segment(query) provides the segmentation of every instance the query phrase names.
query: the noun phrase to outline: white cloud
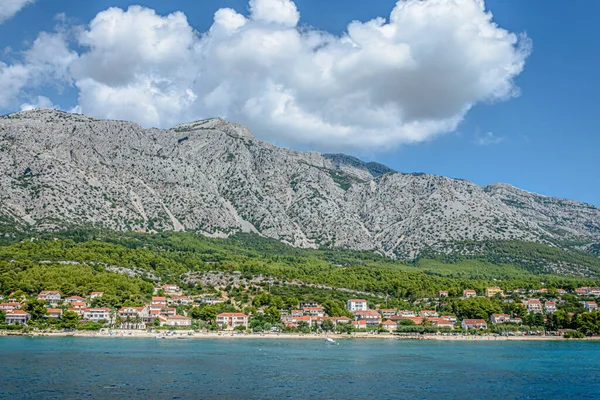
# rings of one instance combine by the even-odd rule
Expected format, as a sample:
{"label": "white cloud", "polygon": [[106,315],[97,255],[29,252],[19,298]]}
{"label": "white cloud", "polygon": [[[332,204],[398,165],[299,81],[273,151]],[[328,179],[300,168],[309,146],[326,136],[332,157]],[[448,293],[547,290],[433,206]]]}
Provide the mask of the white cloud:
{"label": "white cloud", "polygon": [[60,107],[53,104],[51,100],[44,96],[37,96],[34,102],[32,103],[25,103],[21,105],[20,110],[23,111],[27,111],[40,108],[57,109],[61,108]]}
{"label": "white cloud", "polygon": [[0,24],[7,20],[11,18],[23,8],[28,5],[33,3],[36,0],[2,0],[0,3]]}
{"label": "white cloud", "polygon": [[29,88],[36,89],[43,86],[54,86],[60,90],[65,84],[70,84],[71,80],[69,69],[70,64],[78,57],[77,53],[69,49],[62,33],[50,33],[42,32],[27,51],[23,52],[23,61],[9,65],[0,61],[0,108],[16,107],[19,103],[19,98],[27,95],[23,93],[24,89]]}
{"label": "white cloud", "polygon": [[497,136],[495,135],[491,132],[487,132],[483,134],[477,134],[475,140],[475,144],[482,146],[493,145],[499,144],[505,140],[506,139],[502,136]]}
{"label": "white cloud", "polygon": [[[346,34],[338,36],[299,25],[300,13],[292,0],[250,0],[248,17],[226,8],[216,11],[212,28],[202,34],[195,31],[181,12],[163,16],[137,5],[125,10],[110,8],[98,14],[77,36],[77,43],[85,49],[78,55],[58,44],[63,37],[57,34],[51,42],[67,58],[67,62],[58,62],[41,49],[31,49],[29,63],[43,64],[47,70],[46,79],[69,83],[71,79],[79,90],[79,111],[96,116],[132,120],[147,126],[168,127],[178,123],[211,116],[220,116],[248,125],[258,137],[288,145],[302,145],[324,150],[365,149],[377,150],[431,139],[437,135],[454,130],[469,110],[477,103],[505,100],[520,94],[513,80],[522,71],[530,49],[530,41],[498,27],[480,0],[400,0],[387,18],[350,22]],[[19,71],[0,65],[0,90],[2,86],[2,73],[18,75]]]}

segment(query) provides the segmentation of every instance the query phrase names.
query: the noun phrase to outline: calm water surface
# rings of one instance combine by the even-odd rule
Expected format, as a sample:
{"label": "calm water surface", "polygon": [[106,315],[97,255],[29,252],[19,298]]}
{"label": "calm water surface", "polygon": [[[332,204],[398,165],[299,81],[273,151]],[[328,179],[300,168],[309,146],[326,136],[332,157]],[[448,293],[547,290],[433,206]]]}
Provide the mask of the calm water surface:
{"label": "calm water surface", "polygon": [[348,399],[600,399],[600,343],[578,342],[452,342],[377,340],[345,340],[338,346],[327,346],[320,340],[284,340],[238,339],[168,340],[112,338],[16,338],[0,338],[0,399],[79,399],[83,398],[178,399],[278,399],[291,398]]}

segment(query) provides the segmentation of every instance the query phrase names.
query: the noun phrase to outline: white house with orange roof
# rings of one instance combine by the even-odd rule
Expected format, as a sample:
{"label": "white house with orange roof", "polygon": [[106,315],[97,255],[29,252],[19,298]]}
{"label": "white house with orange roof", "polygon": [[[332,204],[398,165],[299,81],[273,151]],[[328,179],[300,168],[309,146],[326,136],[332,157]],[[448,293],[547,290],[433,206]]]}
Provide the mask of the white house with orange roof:
{"label": "white house with orange roof", "polygon": [[376,311],[372,310],[367,310],[363,311],[358,311],[354,312],[355,318],[357,320],[362,320],[366,321],[367,324],[372,326],[380,324],[382,319],[381,315]]}
{"label": "white house with orange roof", "polygon": [[419,312],[419,316],[426,318],[438,317],[438,313],[436,311],[432,310],[422,310]]}
{"label": "white house with orange roof", "polygon": [[179,286],[175,284],[166,284],[160,287],[166,294],[176,295],[180,295],[181,294],[181,290]]}
{"label": "white house with orange roof", "polygon": [[166,317],[165,325],[169,326],[178,327],[187,327],[191,326],[192,321],[191,318],[185,316],[179,315],[173,315],[175,316],[170,316]]}
{"label": "white house with orange roof", "polygon": [[220,328],[224,330],[233,329],[239,326],[243,326],[247,328],[248,326],[248,317],[246,314],[233,312],[226,313],[222,313],[217,316],[216,321]]}
{"label": "white house with orange roof", "polygon": [[323,308],[319,306],[320,307],[307,307],[303,308],[303,313],[306,314],[313,316],[317,316],[322,317],[325,315],[324,309]]}
{"label": "white house with orange roof", "polygon": [[22,308],[22,304],[21,303],[13,302],[9,302],[7,303],[0,303],[0,310],[8,311],[12,311],[17,309],[21,309]]}
{"label": "white house with orange roof", "polygon": [[349,311],[353,312],[358,311],[364,311],[368,310],[368,305],[366,300],[364,299],[348,299],[346,307]]}
{"label": "white house with orange roof", "polygon": [[557,311],[556,302],[554,301],[546,301],[544,304],[544,309],[545,313],[551,314]]}
{"label": "white house with orange roof", "polygon": [[90,300],[92,300],[98,297],[102,297],[104,294],[104,292],[92,292],[90,295]]}
{"label": "white house with orange roof", "polygon": [[487,324],[485,320],[481,319],[464,319],[461,324],[462,329],[466,330],[471,329],[487,329]]}
{"label": "white house with orange roof", "polygon": [[16,309],[18,310],[13,310],[6,313],[5,320],[6,323],[10,325],[27,325],[27,322],[31,319],[31,315],[23,310],[20,310]]}
{"label": "white house with orange roof", "polygon": [[393,316],[396,315],[396,310],[392,309],[378,309],[377,311],[381,314],[383,318],[388,319]]}
{"label": "white house with orange roof", "polygon": [[471,289],[467,289],[463,290],[463,298],[465,298],[476,297],[477,295],[476,291]]}
{"label": "white house with orange roof", "polygon": [[387,320],[381,323],[383,329],[389,331],[387,332],[391,332],[394,331],[397,327],[397,326],[396,322],[389,320]]}
{"label": "white house with orange roof", "polygon": [[492,324],[497,325],[497,324],[501,324],[507,322],[508,322],[509,318],[510,318],[508,314],[492,314],[491,319]]}
{"label": "white house with orange roof", "polygon": [[83,319],[90,321],[104,321],[111,322],[110,310],[109,308],[87,308],[83,310]]}
{"label": "white house with orange roof", "polygon": [[59,308],[48,308],[46,318],[58,319],[62,318],[63,312],[63,310]]}
{"label": "white house with orange roof", "polygon": [[588,311],[593,311],[598,309],[596,302],[591,302],[587,301],[589,302],[584,302],[584,308]]}
{"label": "white house with orange roof", "polygon": [[532,313],[541,313],[542,311],[542,305],[539,299],[531,299],[526,301],[526,308]]}
{"label": "white house with orange roof", "polygon": [[70,296],[66,298],[65,297],[64,301],[66,304],[70,304],[74,303],[74,302],[87,304],[87,303],[86,299],[80,296]]}
{"label": "white house with orange roof", "polygon": [[61,300],[61,296],[59,291],[43,291],[38,294],[37,299],[39,301],[45,302],[47,303],[56,304],[60,302]]}
{"label": "white house with orange roof", "polygon": [[154,296],[153,298],[152,296],[151,303],[153,305],[159,305],[166,306],[167,304],[167,298],[163,296]]}

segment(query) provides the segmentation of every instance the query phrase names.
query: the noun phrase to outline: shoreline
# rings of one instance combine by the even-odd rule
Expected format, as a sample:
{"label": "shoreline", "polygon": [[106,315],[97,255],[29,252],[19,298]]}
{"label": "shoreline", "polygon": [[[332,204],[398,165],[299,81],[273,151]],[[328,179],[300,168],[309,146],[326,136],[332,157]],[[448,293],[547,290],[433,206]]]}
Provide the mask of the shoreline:
{"label": "shoreline", "polygon": [[123,338],[177,340],[210,339],[260,339],[271,340],[275,339],[296,340],[324,340],[328,338],[336,340],[351,340],[355,339],[366,340],[401,340],[410,341],[419,340],[442,341],[463,341],[476,342],[499,341],[600,341],[600,336],[577,339],[566,339],[561,336],[490,336],[466,335],[462,336],[428,335],[418,335],[404,336],[388,334],[381,334],[355,333],[350,335],[346,334],[293,334],[289,333],[273,334],[241,334],[225,332],[215,333],[204,333],[194,332],[188,335],[188,331],[161,331],[153,332],[129,330],[113,330],[108,332],[91,332],[87,331],[67,332],[39,332],[25,333],[10,331],[0,331],[0,338],[5,337],[67,337],[90,338]]}

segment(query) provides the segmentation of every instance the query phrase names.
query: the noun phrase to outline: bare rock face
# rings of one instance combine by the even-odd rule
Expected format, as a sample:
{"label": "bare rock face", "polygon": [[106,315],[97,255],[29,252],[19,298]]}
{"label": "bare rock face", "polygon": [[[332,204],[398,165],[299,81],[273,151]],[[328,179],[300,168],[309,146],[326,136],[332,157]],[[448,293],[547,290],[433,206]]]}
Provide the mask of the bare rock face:
{"label": "bare rock face", "polygon": [[0,220],[37,230],[52,230],[75,226],[99,226],[119,230],[144,229],[193,231],[207,235],[225,237],[236,232],[255,232],[295,246],[342,246],[354,249],[374,250],[393,257],[414,258],[426,247],[443,248],[444,243],[466,240],[509,239],[543,242],[574,240],[590,243],[600,241],[600,209],[586,204],[529,193],[504,184],[481,187],[467,181],[431,175],[398,173],[380,164],[363,162],[353,157],[283,149],[255,139],[246,127],[217,118],[183,124],[168,130],[144,129],[134,123],[103,120],[51,110],[34,110],[0,117]]}

